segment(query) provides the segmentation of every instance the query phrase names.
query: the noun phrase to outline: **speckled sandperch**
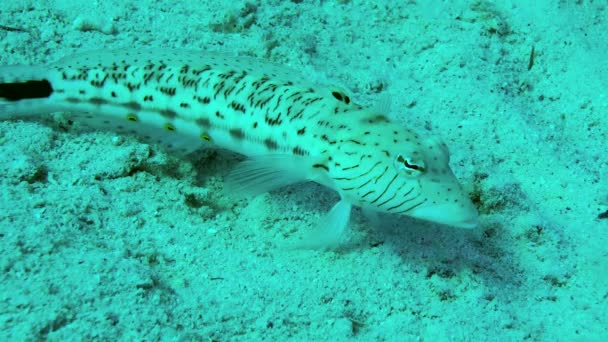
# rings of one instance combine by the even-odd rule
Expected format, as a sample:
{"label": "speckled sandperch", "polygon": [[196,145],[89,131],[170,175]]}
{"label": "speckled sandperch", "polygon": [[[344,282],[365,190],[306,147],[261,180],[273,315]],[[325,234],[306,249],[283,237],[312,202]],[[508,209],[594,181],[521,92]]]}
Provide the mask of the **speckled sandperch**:
{"label": "speckled sandperch", "polygon": [[73,113],[74,118],[96,128],[137,135],[146,140],[151,140],[175,151],[188,152],[204,147],[225,148],[250,157],[230,173],[228,183],[231,191],[243,194],[257,194],[296,182],[313,181],[339,192],[340,199],[319,224],[331,236],[339,236],[347,225],[353,205],[377,211],[404,215],[462,228],[474,228],[477,223],[477,211],[451,171],[447,146],[438,139],[423,139],[417,131],[393,122],[384,114],[358,105],[341,89],[324,86],[315,86],[278,67],[253,59],[216,53],[176,50],[117,50],[89,52],[68,57],[47,66],[6,66],[0,68],[0,118],[5,119],[60,111]]}

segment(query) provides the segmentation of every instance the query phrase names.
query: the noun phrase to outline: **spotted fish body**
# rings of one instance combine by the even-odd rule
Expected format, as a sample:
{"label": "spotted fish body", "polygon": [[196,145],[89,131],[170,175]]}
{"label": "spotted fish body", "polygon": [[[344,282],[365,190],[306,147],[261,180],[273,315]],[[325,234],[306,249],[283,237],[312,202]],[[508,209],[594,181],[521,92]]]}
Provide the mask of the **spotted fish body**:
{"label": "spotted fish body", "polygon": [[392,122],[380,113],[355,104],[346,93],[338,89],[312,85],[279,68],[252,59],[191,51],[151,50],[91,52],[66,58],[48,66],[9,66],[0,68],[0,118],[39,114],[58,111],[75,113],[75,117],[96,128],[134,134],[186,153],[208,145],[223,148],[251,157],[232,172],[229,183],[232,190],[244,193],[258,193],[301,181],[314,181],[336,190],[342,198],[325,218],[323,224],[333,231],[341,231],[346,226],[352,205],[389,213],[401,214],[458,227],[471,228],[476,225],[477,212],[449,168],[449,154],[444,143],[421,138],[415,131]]}

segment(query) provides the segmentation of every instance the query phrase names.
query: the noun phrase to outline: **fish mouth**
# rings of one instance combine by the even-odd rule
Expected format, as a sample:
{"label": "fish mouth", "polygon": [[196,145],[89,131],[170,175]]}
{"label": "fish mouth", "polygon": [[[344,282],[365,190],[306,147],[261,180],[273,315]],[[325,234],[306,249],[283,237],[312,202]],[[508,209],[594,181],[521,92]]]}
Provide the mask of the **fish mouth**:
{"label": "fish mouth", "polygon": [[449,203],[447,204],[441,204],[426,206],[420,206],[413,209],[406,214],[409,216],[428,221],[442,224],[458,228],[471,229],[478,227],[478,214],[477,210],[472,203]]}

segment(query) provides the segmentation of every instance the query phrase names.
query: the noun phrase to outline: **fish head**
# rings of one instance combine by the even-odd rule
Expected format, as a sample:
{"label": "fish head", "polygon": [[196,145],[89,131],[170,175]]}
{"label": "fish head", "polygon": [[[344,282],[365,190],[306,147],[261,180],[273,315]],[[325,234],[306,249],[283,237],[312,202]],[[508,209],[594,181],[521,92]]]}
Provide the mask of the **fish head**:
{"label": "fish head", "polygon": [[342,156],[349,161],[342,163],[333,177],[336,189],[353,204],[377,211],[398,214],[446,225],[463,228],[473,228],[477,226],[478,211],[456,178],[449,165],[449,152],[445,143],[436,138],[424,139],[415,131],[387,121],[365,127],[358,136],[343,140],[356,142],[341,147]]}
{"label": "fish head", "polygon": [[[478,211],[449,166],[449,151],[447,145],[437,137],[429,139],[420,139],[420,143],[416,149],[402,149],[396,148],[393,159],[393,165],[405,184],[413,180],[418,181],[412,193],[416,193],[416,202],[420,204],[402,213],[415,218],[461,228],[473,228],[477,227]],[[405,199],[408,195],[403,195]]]}

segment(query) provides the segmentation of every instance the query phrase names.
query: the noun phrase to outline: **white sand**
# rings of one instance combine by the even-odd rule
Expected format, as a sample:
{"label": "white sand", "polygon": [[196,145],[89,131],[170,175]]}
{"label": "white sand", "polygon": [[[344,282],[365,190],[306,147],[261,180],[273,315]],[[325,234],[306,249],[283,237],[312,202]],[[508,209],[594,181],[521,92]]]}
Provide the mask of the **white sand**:
{"label": "white sand", "polygon": [[[406,1],[256,1],[227,6],[220,2],[152,1],[26,1],[6,0],[0,8],[0,65],[46,63],[78,51],[122,47],[177,47],[253,55],[295,68],[314,80],[330,80],[350,90],[357,101],[375,107],[390,100],[392,115],[427,134],[439,135],[451,146],[453,168],[480,207],[481,227],[469,232],[399,217],[387,217],[381,226],[370,225],[356,210],[349,240],[342,249],[332,252],[289,250],[284,245],[305,235],[337,199],[330,191],[312,184],[291,187],[246,201],[222,197],[222,179],[236,160],[234,154],[202,152],[183,160],[131,139],[107,133],[81,133],[47,116],[38,122],[0,121],[0,341],[81,339],[128,340],[344,340],[348,338],[363,340],[595,340],[608,339],[608,220],[598,216],[608,210],[608,68],[608,9],[603,1],[498,1],[446,1],[427,6]],[[535,48],[534,66],[528,70],[531,47]]]}

